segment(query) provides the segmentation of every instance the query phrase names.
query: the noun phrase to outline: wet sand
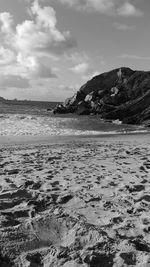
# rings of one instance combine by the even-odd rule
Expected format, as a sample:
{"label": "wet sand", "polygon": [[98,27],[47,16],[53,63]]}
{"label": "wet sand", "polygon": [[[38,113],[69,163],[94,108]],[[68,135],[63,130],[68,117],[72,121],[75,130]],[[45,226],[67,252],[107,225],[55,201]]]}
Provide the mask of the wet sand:
{"label": "wet sand", "polygon": [[27,138],[21,139],[9,137],[0,139],[0,262],[0,266],[39,267],[74,267],[83,266],[97,267],[150,266],[150,141],[149,134],[137,134],[135,135],[121,135],[97,137],[82,137],[33,139]]}

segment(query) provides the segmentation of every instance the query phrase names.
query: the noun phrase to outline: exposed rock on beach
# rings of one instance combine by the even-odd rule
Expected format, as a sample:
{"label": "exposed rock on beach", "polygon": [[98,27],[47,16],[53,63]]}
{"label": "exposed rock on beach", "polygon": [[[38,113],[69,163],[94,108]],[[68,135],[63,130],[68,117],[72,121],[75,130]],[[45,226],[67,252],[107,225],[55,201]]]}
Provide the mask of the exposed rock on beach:
{"label": "exposed rock on beach", "polygon": [[54,108],[54,113],[75,113],[79,115],[99,114],[101,118],[112,120],[118,119],[124,123],[133,124],[144,124],[149,127],[150,123],[150,72],[139,71],[135,71],[129,68],[122,67],[96,76],[89,81],[81,87],[77,93],[72,97],[68,99],[62,104],[57,105],[55,109]]}

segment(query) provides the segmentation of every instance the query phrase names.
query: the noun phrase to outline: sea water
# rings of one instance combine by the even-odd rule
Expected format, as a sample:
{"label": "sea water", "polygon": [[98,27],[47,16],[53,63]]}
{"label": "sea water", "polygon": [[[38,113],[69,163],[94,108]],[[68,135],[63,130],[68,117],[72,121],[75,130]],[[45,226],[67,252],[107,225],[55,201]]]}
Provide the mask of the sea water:
{"label": "sea water", "polygon": [[16,136],[24,136],[22,135],[30,136],[45,136],[53,136],[82,135],[90,135],[113,134],[133,132],[144,132],[149,131],[141,126],[137,126],[125,125],[117,120],[112,123],[104,121],[98,116],[79,116],[72,114],[58,115],[54,115],[51,109],[54,107],[54,103],[48,102],[16,101],[17,102],[11,101],[12,102],[7,101],[6,103],[0,103],[0,136],[7,136],[11,135]]}

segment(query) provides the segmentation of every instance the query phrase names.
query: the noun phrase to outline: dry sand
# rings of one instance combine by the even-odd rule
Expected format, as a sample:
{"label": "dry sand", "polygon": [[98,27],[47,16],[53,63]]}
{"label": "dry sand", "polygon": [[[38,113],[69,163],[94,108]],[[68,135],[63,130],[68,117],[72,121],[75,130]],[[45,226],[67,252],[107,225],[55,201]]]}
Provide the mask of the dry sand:
{"label": "dry sand", "polygon": [[150,141],[149,134],[141,135],[126,135],[110,137],[84,138],[60,139],[32,144],[23,143],[19,145],[19,140],[1,140],[0,153],[0,267],[20,266],[25,267],[37,267],[41,266],[48,267],[77,267],[81,266],[98,267],[110,267],[133,266],[146,267],[150,266]]}

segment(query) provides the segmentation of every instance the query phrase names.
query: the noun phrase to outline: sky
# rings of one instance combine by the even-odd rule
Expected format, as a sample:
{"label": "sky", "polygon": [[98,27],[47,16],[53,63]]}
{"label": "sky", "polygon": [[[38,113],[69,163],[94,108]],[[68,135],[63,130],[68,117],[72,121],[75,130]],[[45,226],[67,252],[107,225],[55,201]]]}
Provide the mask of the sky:
{"label": "sky", "polygon": [[10,0],[0,0],[0,96],[10,99],[22,99],[48,101],[62,101],[71,96],[87,81],[96,75],[115,68],[122,67],[128,67],[138,70],[150,70],[150,0]]}

